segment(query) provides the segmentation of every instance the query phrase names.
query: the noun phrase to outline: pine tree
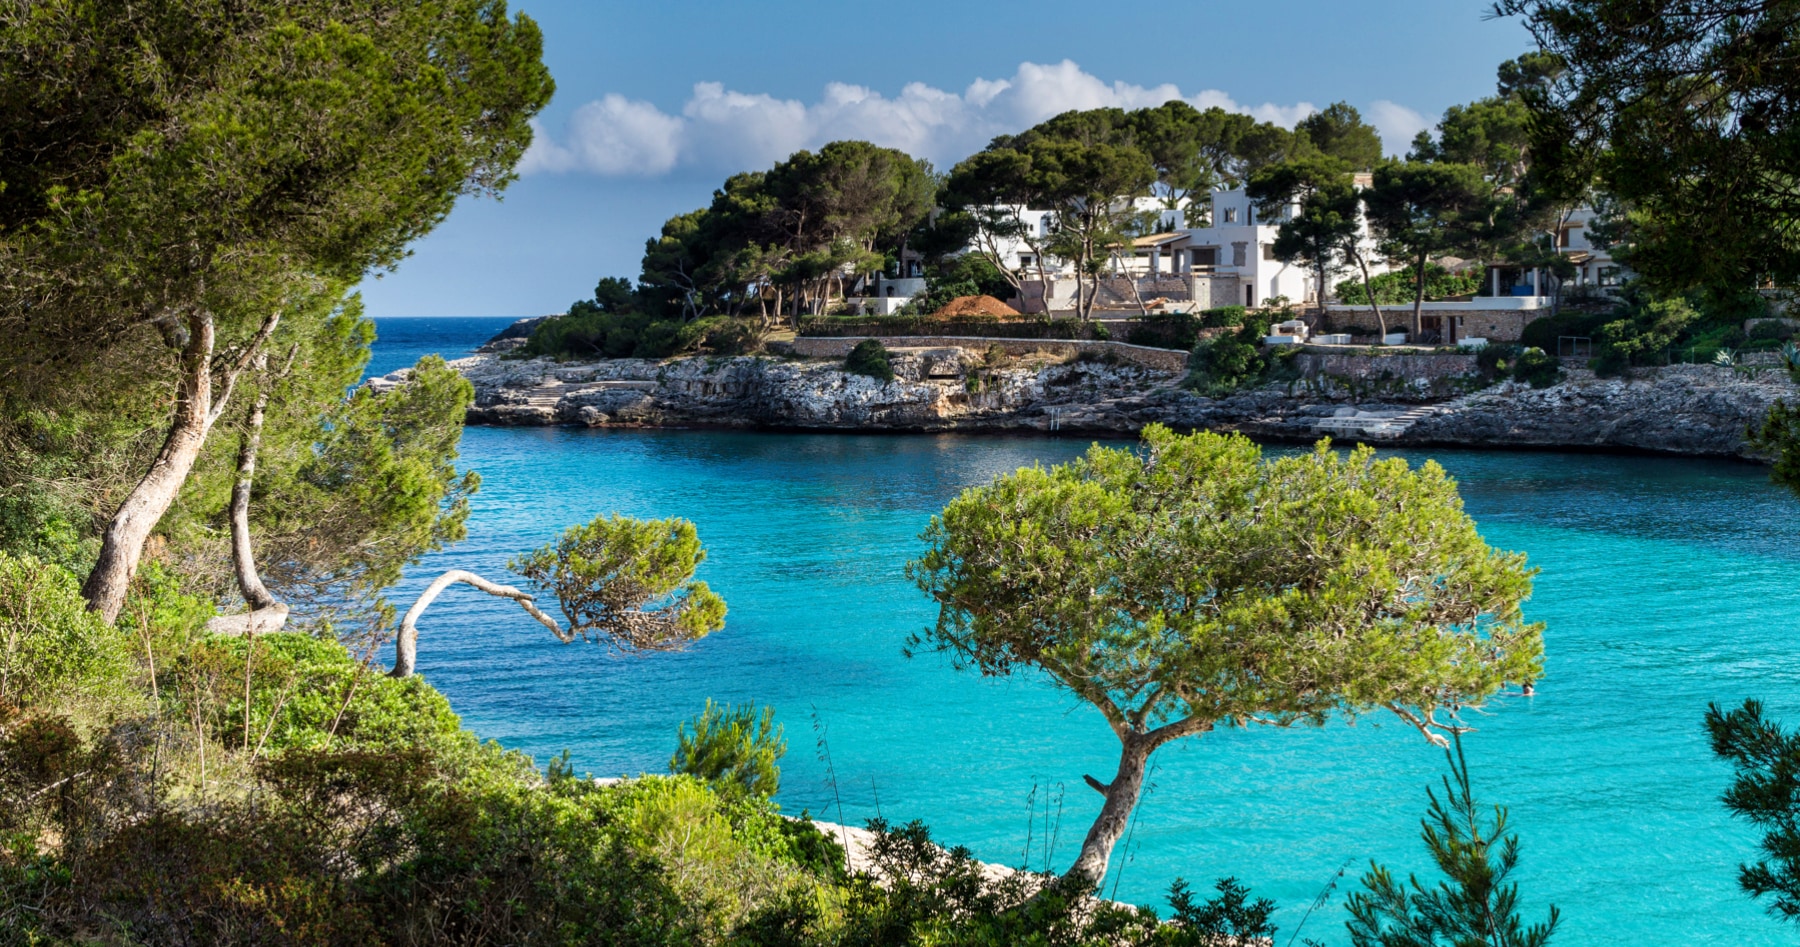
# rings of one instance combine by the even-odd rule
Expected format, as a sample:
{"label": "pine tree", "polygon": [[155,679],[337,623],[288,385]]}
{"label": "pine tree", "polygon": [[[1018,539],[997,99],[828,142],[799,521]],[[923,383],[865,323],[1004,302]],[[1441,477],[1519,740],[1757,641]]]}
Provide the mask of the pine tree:
{"label": "pine tree", "polygon": [[1518,837],[1508,831],[1506,808],[1495,805],[1488,821],[1473,795],[1467,763],[1459,733],[1447,755],[1451,772],[1443,778],[1443,795],[1428,789],[1429,811],[1422,823],[1422,837],[1440,871],[1448,878],[1429,889],[1414,876],[1402,886],[1386,868],[1375,864],[1363,878],[1364,892],[1351,895],[1348,904],[1352,917],[1348,925],[1354,947],[1545,947],[1560,920],[1558,910],[1552,905],[1546,922],[1526,927],[1520,917],[1518,885],[1507,881],[1520,859]]}

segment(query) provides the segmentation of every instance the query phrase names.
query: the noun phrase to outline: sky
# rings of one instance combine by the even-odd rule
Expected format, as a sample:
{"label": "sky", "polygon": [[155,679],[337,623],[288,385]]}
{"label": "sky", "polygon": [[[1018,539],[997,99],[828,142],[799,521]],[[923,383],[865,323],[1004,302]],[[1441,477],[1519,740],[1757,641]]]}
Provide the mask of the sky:
{"label": "sky", "polygon": [[557,96],[534,123],[537,137],[501,200],[467,198],[396,270],[365,279],[361,289],[371,316],[530,316],[563,311],[605,276],[635,277],[645,242],[669,217],[704,206],[727,174],[767,167],[795,150],[856,137],[928,158],[944,171],[999,133],[1015,132],[1071,108],[1151,106],[1175,98],[1237,110],[1287,125],[1338,100],[1355,105],[1397,155],[1448,106],[1493,94],[1497,64],[1528,49],[1529,39],[1517,21],[1488,19],[1489,0],[1271,0],[1102,4],[1051,0],[1028,3],[930,0],[883,4],[817,0],[594,2],[590,0],[518,0],[512,6],[540,23]]}

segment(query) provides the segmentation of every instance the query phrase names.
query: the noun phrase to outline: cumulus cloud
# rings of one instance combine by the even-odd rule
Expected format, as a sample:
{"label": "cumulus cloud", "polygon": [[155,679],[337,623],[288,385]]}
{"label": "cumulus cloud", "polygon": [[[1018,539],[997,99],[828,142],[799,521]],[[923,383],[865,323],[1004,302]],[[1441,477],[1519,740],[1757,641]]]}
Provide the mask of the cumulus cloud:
{"label": "cumulus cloud", "polygon": [[1376,128],[1382,137],[1386,151],[1395,155],[1403,155],[1410,150],[1413,140],[1419,132],[1431,127],[1436,124],[1417,111],[1387,100],[1378,100],[1370,105],[1364,119]]}
{"label": "cumulus cloud", "polygon": [[[913,82],[891,97],[862,86],[831,82],[814,103],[732,90],[717,82],[698,83],[677,115],[668,113],[649,103],[611,94],[579,108],[560,137],[534,125],[536,137],[521,166],[522,173],[579,171],[609,176],[658,176],[682,167],[725,172],[765,167],[799,149],[816,147],[832,140],[862,139],[927,158],[944,167],[984,146],[995,135],[1019,131],[1069,109],[1152,107],[1178,98],[1203,109],[1216,106],[1289,126],[1317,110],[1311,103],[1245,105],[1216,89],[1188,94],[1172,83],[1148,87],[1122,82],[1106,82],[1066,60],[1053,64],[1024,63],[1007,79],[977,79],[959,93]],[[1402,150],[1413,134],[1427,124],[1417,113],[1388,101],[1374,105],[1371,118],[1392,150]]]}

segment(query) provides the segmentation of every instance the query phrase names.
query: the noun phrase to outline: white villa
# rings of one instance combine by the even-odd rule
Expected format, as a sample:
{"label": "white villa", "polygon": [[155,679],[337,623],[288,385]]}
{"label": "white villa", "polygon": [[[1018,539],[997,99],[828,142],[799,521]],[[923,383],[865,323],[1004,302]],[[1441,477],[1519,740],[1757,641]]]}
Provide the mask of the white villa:
{"label": "white villa", "polygon": [[[1185,209],[1165,209],[1153,198],[1138,198],[1138,210],[1159,212],[1158,232],[1135,239],[1132,257],[1114,261],[1112,280],[1102,283],[1102,305],[1126,305],[1131,289],[1124,280],[1136,280],[1138,293],[1146,298],[1178,296],[1197,309],[1231,305],[1260,306],[1278,297],[1299,304],[1317,304],[1317,277],[1309,268],[1276,260],[1273,250],[1281,219],[1263,220],[1242,188],[1207,194],[1211,213],[1192,215]],[[1040,262],[1029,240],[999,240],[1000,257],[1008,267],[1027,277],[1027,306],[1038,310],[1035,276]],[[1049,308],[1071,308],[1075,292],[1075,277],[1068,262],[1050,258],[1041,262],[1050,282]],[[1050,211],[1026,211],[1021,221],[1038,236],[1048,236],[1053,222]],[[1205,227],[1187,227],[1184,220],[1191,215],[1210,222]],[[1374,239],[1365,233],[1362,240],[1372,252]],[[1386,272],[1386,265],[1375,265],[1374,272]]]}

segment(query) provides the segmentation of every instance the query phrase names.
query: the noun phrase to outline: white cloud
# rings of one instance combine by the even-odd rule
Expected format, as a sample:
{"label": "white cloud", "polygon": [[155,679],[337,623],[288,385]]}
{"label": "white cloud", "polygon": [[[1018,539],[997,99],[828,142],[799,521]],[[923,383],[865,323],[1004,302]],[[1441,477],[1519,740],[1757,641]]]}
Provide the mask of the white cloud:
{"label": "white cloud", "polygon": [[[1311,103],[1243,105],[1221,90],[1202,90],[1188,95],[1173,83],[1148,87],[1122,82],[1106,82],[1067,60],[1054,64],[1022,63],[1008,79],[976,79],[960,94],[913,82],[892,98],[863,86],[829,83],[817,101],[806,102],[732,90],[717,82],[698,83],[678,115],[612,93],[577,110],[560,138],[535,125],[536,139],[521,165],[521,173],[582,171],[609,176],[655,176],[686,166],[719,173],[765,167],[797,150],[843,139],[862,139],[932,160],[943,168],[982,147],[995,135],[1020,131],[1066,110],[1104,107],[1143,108],[1182,98],[1202,109],[1216,106],[1289,126],[1317,110]],[[1371,118],[1393,149],[1398,134],[1406,141],[1427,123],[1416,113],[1388,101],[1373,105]]]}
{"label": "white cloud", "polygon": [[1419,132],[1431,127],[1434,123],[1417,111],[1387,100],[1378,100],[1369,106],[1365,120],[1375,127],[1382,137],[1386,151],[1394,155],[1403,155],[1409,151],[1413,140]]}
{"label": "white cloud", "polygon": [[629,100],[615,93],[580,107],[571,118],[565,144],[556,143],[534,122],[534,141],[521,163],[521,173],[543,170],[560,171],[579,169],[605,175],[661,175],[673,169],[679,160],[684,137],[684,121],[659,111],[652,103]]}

